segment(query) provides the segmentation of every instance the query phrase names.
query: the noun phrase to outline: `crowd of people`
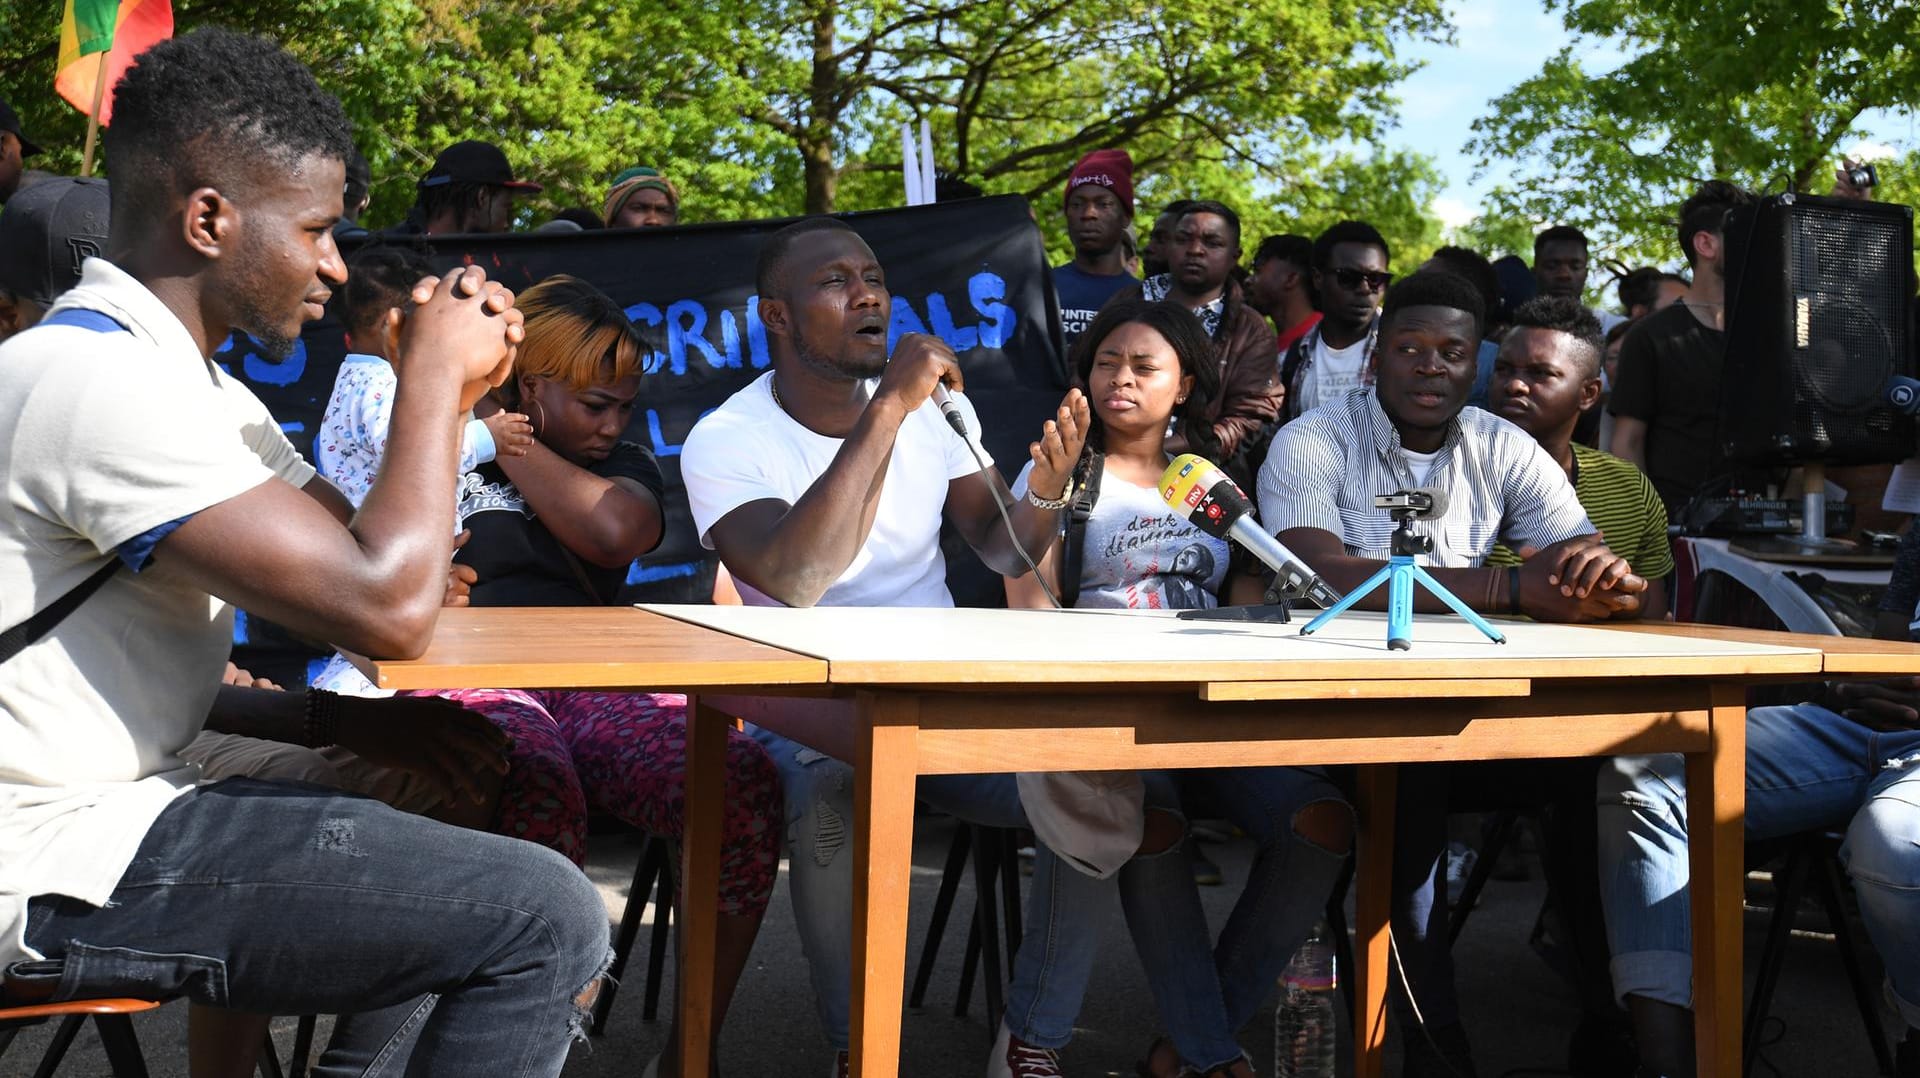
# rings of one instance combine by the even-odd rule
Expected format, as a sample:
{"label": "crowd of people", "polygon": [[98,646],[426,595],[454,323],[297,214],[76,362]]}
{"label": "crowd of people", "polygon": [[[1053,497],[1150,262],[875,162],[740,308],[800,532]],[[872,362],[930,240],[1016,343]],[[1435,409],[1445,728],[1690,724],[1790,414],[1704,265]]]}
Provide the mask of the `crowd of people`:
{"label": "crowd of people", "polygon": [[[316,1074],[558,1074],[608,961],[605,909],[582,872],[590,811],[669,837],[683,828],[686,701],[678,695],[497,689],[382,694],[359,657],[418,655],[443,605],[598,606],[663,535],[667,493],[652,451],[627,439],[647,344],[622,309],[587,280],[553,275],[516,296],[473,266],[436,277],[404,237],[507,229],[521,181],[495,145],[460,141],[435,159],[405,224],[373,237],[358,225],[371,179],[338,101],[272,42],[205,28],[154,46],[117,84],[105,180],[19,177],[35,147],[0,103],[0,490],[0,961],[6,1002],[125,995],[192,1000],[194,1074],[248,1070],[267,1014],[341,1014]],[[1620,313],[1585,307],[1591,245],[1576,228],[1542,230],[1528,263],[1444,246],[1397,278],[1388,241],[1363,220],[1245,244],[1234,209],[1202,197],[1165,206],[1135,254],[1133,161],[1106,147],[1075,164],[1060,203],[1075,254],[1052,278],[1074,378],[1009,487],[977,436],[1011,422],[953,397],[971,435],[958,438],[929,398],[964,379],[953,349],[928,334],[890,339],[886,271],[857,232],[833,217],[804,218],[764,242],[753,281],[773,364],[693,428],[679,462],[694,525],[725,570],[716,600],[768,605],[950,606],[943,524],[1004,580],[1008,606],[1184,609],[1260,601],[1265,570],[1167,510],[1156,483],[1175,454],[1201,453],[1256,493],[1260,522],[1337,588],[1354,589],[1389,557],[1391,524],[1374,495],[1430,487],[1451,505],[1427,560],[1435,577],[1478,612],[1568,623],[1668,616],[1671,516],[1709,475],[1723,330],[1724,221],[1747,193],[1710,181],[1680,207],[1676,239],[1691,277],[1646,268],[1619,275]],[[970,823],[1032,829],[1039,837],[1025,932],[986,1071],[991,1078],[1060,1075],[1101,940],[1081,904],[1116,893],[1158,1010],[1140,1074],[1253,1075],[1240,1037],[1336,887],[1356,842],[1346,776],[1334,768],[1248,767],[1118,776],[1105,824],[1065,821],[1063,776],[923,777],[919,799]],[[1548,874],[1581,989],[1580,1074],[1692,1074],[1684,775],[1676,756],[1403,768],[1391,882],[1405,1076],[1475,1074],[1447,945],[1446,813],[1516,803],[1551,806]],[[1911,683],[1846,687],[1820,703],[1753,711],[1748,742],[1749,834],[1841,828],[1862,914],[1907,1027],[1899,1073],[1919,1076],[1920,696]],[[713,1039],[750,956],[783,856],[831,1073],[845,1074],[849,1033],[852,789],[848,764],[752,725],[729,734]],[[208,358],[236,331],[281,354],[332,303],[350,341],[309,464],[249,390]],[[284,692],[228,662],[235,606],[339,649],[315,683]],[[1228,818],[1256,844],[1248,878],[1218,934],[1206,923],[1186,842],[1194,816]],[[656,169],[616,175],[600,208],[564,212],[554,230],[675,225],[681,191]],[[1911,621],[1920,573],[1887,600]],[[680,1074],[672,1040],[646,1076]]]}

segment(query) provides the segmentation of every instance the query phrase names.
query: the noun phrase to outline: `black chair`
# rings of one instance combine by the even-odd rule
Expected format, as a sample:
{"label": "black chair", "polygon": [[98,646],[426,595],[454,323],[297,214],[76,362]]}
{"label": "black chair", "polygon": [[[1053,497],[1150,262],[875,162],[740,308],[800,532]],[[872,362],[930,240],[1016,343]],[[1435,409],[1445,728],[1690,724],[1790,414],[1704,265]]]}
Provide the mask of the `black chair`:
{"label": "black chair", "polygon": [[1450,947],[1455,944],[1506,846],[1516,832],[1520,815],[1520,810],[1510,808],[1498,811],[1487,828],[1482,848],[1463,888],[1460,901],[1451,907],[1449,913],[1448,942]]}
{"label": "black chair", "polygon": [[129,1015],[154,1009],[161,1005],[157,1001],[120,998],[84,1000],[16,1006],[0,1006],[0,1055],[4,1055],[20,1029],[40,1024],[57,1017],[61,1022],[33,1074],[33,1078],[50,1078],[55,1072],[88,1017],[93,1017],[114,1078],[148,1078],[148,1072]]}
{"label": "black chair", "polygon": [[317,1015],[304,1015],[299,1017],[294,1040],[286,1069],[282,1070],[278,1058],[278,1050],[271,1033],[267,1034],[260,1052],[257,1069],[262,1078],[305,1078],[310,1065]]}
{"label": "black chair", "polygon": [[1335,958],[1336,984],[1345,1002],[1350,1027],[1355,1023],[1357,1012],[1356,1000],[1350,986],[1355,961],[1352,941],[1344,910],[1346,900],[1354,875],[1355,858],[1350,855],[1331,892],[1325,910],[1326,922],[1336,949]]}
{"label": "black chair", "polygon": [[[959,1018],[967,1014],[977,970],[984,966],[985,978],[983,988],[990,1021],[997,1022],[1004,1006],[1004,986],[1010,978],[1014,959],[1021,940],[1022,918],[1018,848],[1021,831],[959,823],[954,830],[931,921],[908,999],[909,1007],[921,1009],[946,927],[971,853],[974,871],[975,905],[965,944],[962,974],[953,1012]],[[1001,965],[1001,925],[1005,924],[1005,970]]]}
{"label": "black chair", "polygon": [[676,888],[671,844],[661,837],[649,836],[636,867],[622,918],[615,937],[613,960],[594,1007],[590,1030],[595,1036],[603,1033],[623,974],[637,938],[648,896],[652,895],[656,913],[652,927],[642,1019],[651,1022],[657,1017],[664,963],[668,950]]}
{"label": "black chair", "polygon": [[1750,1075],[1759,1053],[1761,1028],[1767,1017],[1785,958],[1785,952],[1809,879],[1830,926],[1846,976],[1874,1053],[1880,1075],[1894,1074],[1894,1058],[1880,1014],[1879,1001],[1859,959],[1844,899],[1845,873],[1839,858],[1841,836],[1825,832],[1806,832],[1772,844],[1753,844],[1749,859],[1771,860],[1771,855],[1784,857],[1775,876],[1775,900],[1746,1018],[1743,1073]]}

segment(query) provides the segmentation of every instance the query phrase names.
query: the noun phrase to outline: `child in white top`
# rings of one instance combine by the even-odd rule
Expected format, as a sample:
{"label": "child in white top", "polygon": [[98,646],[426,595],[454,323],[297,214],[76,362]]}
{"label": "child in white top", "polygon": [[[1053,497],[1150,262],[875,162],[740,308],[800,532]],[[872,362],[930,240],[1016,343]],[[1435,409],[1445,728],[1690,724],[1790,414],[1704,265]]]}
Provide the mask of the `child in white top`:
{"label": "child in white top", "polygon": [[[349,275],[341,306],[351,351],[342,362],[313,449],[317,469],[358,508],[371,489],[384,453],[398,379],[386,357],[386,328],[390,312],[401,305],[413,283],[433,270],[420,255],[404,248],[373,246],[356,253],[349,263]],[[502,455],[524,455],[533,433],[526,415],[501,412],[484,419],[469,419],[461,440],[461,469],[463,473]]]}
{"label": "child in white top", "polygon": [[[348,262],[349,277],[342,294],[341,317],[347,328],[350,351],[341,364],[313,449],[318,470],[358,508],[371,490],[385,452],[398,379],[386,357],[389,320],[406,298],[414,282],[434,271],[420,254],[405,248],[374,245],[358,251]],[[502,411],[484,419],[469,419],[461,440],[461,472],[466,472],[501,455],[524,455],[534,436],[527,415]],[[345,656],[337,652],[311,681],[312,687],[357,696],[392,695],[379,689]]]}

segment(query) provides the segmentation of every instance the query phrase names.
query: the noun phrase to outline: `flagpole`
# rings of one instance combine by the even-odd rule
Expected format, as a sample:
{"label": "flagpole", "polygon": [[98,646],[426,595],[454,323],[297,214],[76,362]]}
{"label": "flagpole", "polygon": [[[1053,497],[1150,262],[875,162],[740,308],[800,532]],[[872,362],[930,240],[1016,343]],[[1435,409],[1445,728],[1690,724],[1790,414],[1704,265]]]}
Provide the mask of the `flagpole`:
{"label": "flagpole", "polygon": [[93,100],[84,147],[81,175],[86,178],[91,176],[94,153],[99,126],[99,120],[106,89],[109,59],[111,54],[111,48],[99,52],[99,62]]}

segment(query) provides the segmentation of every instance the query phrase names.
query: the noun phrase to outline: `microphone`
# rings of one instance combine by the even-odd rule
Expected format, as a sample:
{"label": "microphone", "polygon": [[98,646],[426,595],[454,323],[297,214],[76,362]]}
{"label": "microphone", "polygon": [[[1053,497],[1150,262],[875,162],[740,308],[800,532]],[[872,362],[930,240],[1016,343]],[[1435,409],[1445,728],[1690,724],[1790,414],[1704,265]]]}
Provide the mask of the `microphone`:
{"label": "microphone", "polygon": [[1898,375],[1892,375],[1885,391],[1885,398],[1888,403],[1902,414],[1909,415],[1920,414],[1920,380]]}
{"label": "microphone", "polygon": [[933,391],[932,398],[950,426],[964,439],[970,438],[963,413],[943,383],[939,383]]}
{"label": "microphone", "polygon": [[1342,594],[1324,581],[1305,562],[1254,522],[1252,503],[1229,476],[1212,463],[1192,453],[1175,458],[1160,478],[1159,489],[1165,503],[1197,528],[1210,536],[1237,541],[1277,574],[1276,586],[1287,593],[1303,595],[1325,608],[1340,602]]}

